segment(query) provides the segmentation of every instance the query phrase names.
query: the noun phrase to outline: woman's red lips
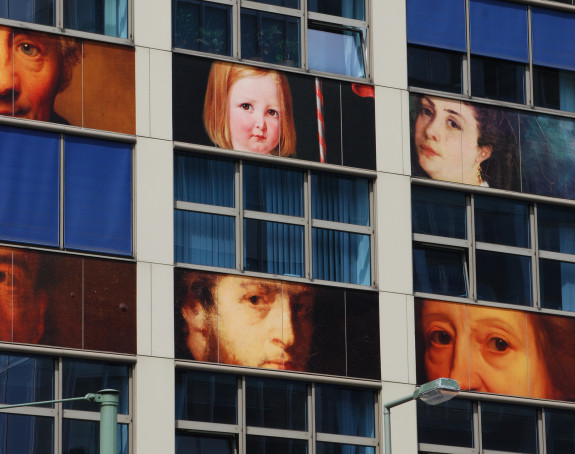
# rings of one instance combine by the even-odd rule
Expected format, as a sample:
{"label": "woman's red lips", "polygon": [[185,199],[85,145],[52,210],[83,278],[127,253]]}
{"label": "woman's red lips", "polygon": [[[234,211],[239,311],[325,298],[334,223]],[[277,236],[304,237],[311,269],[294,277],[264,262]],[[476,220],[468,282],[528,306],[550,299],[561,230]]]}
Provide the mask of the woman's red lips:
{"label": "woman's red lips", "polygon": [[421,145],[420,148],[421,153],[428,157],[440,156],[433,148],[427,145]]}

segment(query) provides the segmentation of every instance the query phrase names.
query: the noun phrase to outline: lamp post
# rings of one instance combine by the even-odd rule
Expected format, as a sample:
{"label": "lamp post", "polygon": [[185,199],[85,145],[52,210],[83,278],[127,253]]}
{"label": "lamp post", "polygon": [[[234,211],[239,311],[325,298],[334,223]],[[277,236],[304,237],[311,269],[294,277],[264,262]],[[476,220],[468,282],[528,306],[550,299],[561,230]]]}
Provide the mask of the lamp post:
{"label": "lamp post", "polygon": [[439,378],[430,382],[424,384],[418,388],[411,394],[388,402],[383,405],[384,415],[385,454],[391,454],[391,432],[390,409],[394,407],[410,401],[419,399],[429,405],[436,405],[447,401],[459,394],[460,388],[456,380],[445,378]]}

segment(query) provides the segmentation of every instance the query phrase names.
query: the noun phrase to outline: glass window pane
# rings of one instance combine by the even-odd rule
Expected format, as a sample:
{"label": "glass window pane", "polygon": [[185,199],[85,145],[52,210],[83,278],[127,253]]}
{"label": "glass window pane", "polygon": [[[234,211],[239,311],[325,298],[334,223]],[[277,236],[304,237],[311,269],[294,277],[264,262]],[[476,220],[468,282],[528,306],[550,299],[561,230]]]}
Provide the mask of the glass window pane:
{"label": "glass window pane", "polygon": [[175,258],[176,262],[231,268],[235,268],[235,218],[226,216],[203,213],[175,210],[174,216],[175,238]]}
{"label": "glass window pane", "polygon": [[334,73],[361,78],[365,77],[365,71],[363,47],[363,31],[359,30],[343,29],[338,29],[326,25],[310,24],[308,31],[308,62],[310,69],[320,71]]}
{"label": "glass window pane", "polygon": [[355,19],[361,20],[365,20],[365,0],[308,0],[308,9],[309,11]]}
{"label": "glass window pane", "polygon": [[244,209],[294,216],[303,216],[303,192],[304,172],[298,170],[286,169],[268,166],[254,165],[245,164],[243,168],[244,204]]}
{"label": "glass window pane", "polygon": [[478,250],[476,254],[477,282],[477,289],[478,299],[482,300],[523,305],[528,306],[532,305],[531,270],[531,262],[530,257],[514,255]]}
{"label": "glass window pane", "polygon": [[[69,359],[63,359],[63,398],[69,398],[83,396],[89,393],[93,393],[105,389],[114,389],[120,391],[118,410],[118,414],[128,414],[129,410],[129,382],[130,368],[128,365],[109,363],[110,364],[92,361],[77,361]],[[95,402],[78,401],[64,403],[64,408],[67,409],[100,412],[100,404]]]}
{"label": "glass window pane", "polygon": [[532,43],[533,51],[533,64],[564,69],[573,71],[575,68],[575,56],[572,45],[575,40],[575,29],[573,26],[573,13],[570,11],[560,11],[547,8],[543,8],[532,6],[531,11]]}
{"label": "glass window pane", "polygon": [[0,445],[4,453],[47,454],[52,454],[54,443],[53,437],[54,427],[54,419],[49,417],[0,414]]}
{"label": "glass window pane", "polygon": [[312,218],[317,219],[345,223],[367,226],[369,226],[370,222],[369,189],[369,181],[361,178],[344,177],[318,173],[312,173]]}
{"label": "glass window pane", "polygon": [[463,239],[466,239],[466,197],[465,193],[418,186],[412,186],[412,228],[414,233],[418,233]]}
{"label": "glass window pane", "polygon": [[462,93],[462,54],[460,53],[415,46],[408,46],[408,85],[411,86],[455,93]]}
{"label": "glass window pane", "polygon": [[528,248],[530,246],[529,223],[529,209],[528,204],[507,199],[503,199],[494,197],[476,196],[474,201],[475,219],[475,229],[476,241]]}
{"label": "glass window pane", "polygon": [[45,401],[54,399],[54,362],[53,358],[40,357],[30,357],[18,355],[2,354],[0,357],[0,403],[5,404],[12,404],[39,401]]}
{"label": "glass window pane", "polygon": [[237,376],[176,369],[176,419],[210,422],[228,424],[235,424],[237,420]]}
{"label": "glass window pane", "polygon": [[262,221],[251,219],[244,219],[244,266],[246,271],[256,271],[275,274],[302,277],[304,272],[303,236],[304,232],[303,226]]}
{"label": "glass window pane", "polygon": [[261,436],[247,435],[246,440],[246,451],[251,454],[307,454],[308,450],[308,444],[307,440],[291,439]]}
{"label": "glass window pane", "polygon": [[0,0],[0,17],[19,21],[36,23],[37,24],[53,26],[55,21],[54,18],[54,0]]}
{"label": "glass window pane", "polygon": [[174,196],[175,200],[228,207],[233,207],[235,194],[234,189],[235,165],[233,161],[219,158],[209,158],[188,153],[176,152],[174,159]]}
{"label": "glass window pane", "polygon": [[471,90],[473,96],[525,104],[525,65],[508,61],[482,57],[472,55],[471,60]]}
{"label": "glass window pane", "polygon": [[234,448],[236,444],[235,439],[231,436],[220,436],[199,434],[181,433],[176,433],[176,454],[233,454],[236,452]]}
{"label": "glass window pane", "polygon": [[538,247],[542,250],[571,254],[575,254],[575,211],[565,207],[555,207],[541,204],[537,206]]}
{"label": "glass window pane", "polygon": [[317,384],[315,390],[316,416],[316,432],[365,437],[375,437],[375,422],[374,409],[375,395],[374,391],[354,388],[347,388],[329,385]]}
{"label": "glass window pane", "polygon": [[[62,454],[99,454],[100,436],[99,422],[95,421],[64,419],[62,427]],[[129,449],[128,438],[129,428],[128,424],[117,424],[117,454],[129,454]]]}
{"label": "glass window pane", "polygon": [[318,442],[316,445],[316,454],[375,454],[375,447],[369,446],[364,446],[344,444],[329,443],[323,442]]}
{"label": "glass window pane", "polygon": [[371,282],[370,241],[369,235],[317,228],[312,228],[313,279],[318,279],[350,283],[369,286]]}
{"label": "glass window pane", "polygon": [[300,67],[299,21],[297,18],[250,10],[243,8],[241,15],[241,56],[245,59],[275,64]]}
{"label": "glass window pane", "polygon": [[575,112],[575,72],[559,69],[534,66],[534,102],[536,106],[544,107],[571,112]]}
{"label": "glass window pane", "polygon": [[545,409],[545,437],[547,454],[561,454],[571,452],[575,452],[575,413],[568,411]]}
{"label": "glass window pane", "polygon": [[231,55],[232,51],[231,31],[232,7],[198,0],[176,0],[175,4],[174,25],[174,47],[222,55]]}
{"label": "glass window pane", "polygon": [[417,400],[418,442],[421,443],[443,445],[469,447],[473,447],[473,406],[471,401],[455,399],[438,405],[429,405]]}
{"label": "glass window pane", "polygon": [[259,3],[269,4],[271,5],[285,7],[294,8],[298,8],[300,7],[299,2],[299,0],[250,0]]}
{"label": "glass window pane", "polygon": [[64,0],[64,27],[70,29],[122,38],[128,38],[128,0]]}
{"label": "glass window pane", "polygon": [[522,453],[537,453],[537,409],[533,407],[510,405],[498,403],[481,402],[481,409],[482,437],[483,448],[491,450]]}
{"label": "glass window pane", "polygon": [[468,296],[468,291],[465,252],[457,250],[448,250],[420,247],[414,247],[413,253],[414,267],[414,290],[417,292],[466,297]]}
{"label": "glass window pane", "polygon": [[575,311],[575,263],[562,262],[558,261],[540,259],[540,283],[541,305],[545,308],[570,311]]}
{"label": "glass window pane", "polygon": [[296,382],[250,377],[246,377],[246,417],[247,425],[261,427],[303,431],[307,430],[307,385],[302,382]]}

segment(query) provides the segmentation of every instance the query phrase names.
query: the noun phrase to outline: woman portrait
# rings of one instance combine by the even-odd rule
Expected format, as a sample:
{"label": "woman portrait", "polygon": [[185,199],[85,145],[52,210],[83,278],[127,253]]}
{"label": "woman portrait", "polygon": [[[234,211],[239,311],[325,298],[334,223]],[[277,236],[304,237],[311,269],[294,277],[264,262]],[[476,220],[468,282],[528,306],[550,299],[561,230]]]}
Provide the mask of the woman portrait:
{"label": "woman portrait", "polygon": [[[462,390],[571,401],[575,398],[567,377],[572,376],[574,366],[572,343],[573,319],[555,316],[548,316],[520,311],[430,300],[418,300],[416,311],[418,363],[418,381],[423,382],[445,377],[457,380]],[[553,347],[557,341],[567,353],[558,359]]]}
{"label": "woman portrait", "polygon": [[225,62],[213,62],[209,75],[205,99],[203,118],[206,131],[213,143],[222,148],[280,156],[294,156],[296,149],[296,136],[293,115],[292,99],[288,81],[285,75],[276,71]]}
{"label": "woman portrait", "polygon": [[412,95],[411,129],[412,133],[412,175],[473,185],[513,190],[519,190],[518,142],[509,118],[514,116],[497,107],[486,106],[426,95]]}

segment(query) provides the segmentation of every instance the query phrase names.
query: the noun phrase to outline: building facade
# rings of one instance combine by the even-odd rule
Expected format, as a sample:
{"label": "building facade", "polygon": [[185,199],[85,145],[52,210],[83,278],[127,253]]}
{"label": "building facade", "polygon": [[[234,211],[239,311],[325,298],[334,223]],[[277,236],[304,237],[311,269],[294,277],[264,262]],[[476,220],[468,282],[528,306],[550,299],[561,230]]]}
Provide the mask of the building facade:
{"label": "building facade", "polygon": [[[383,405],[438,377],[456,378],[462,390],[457,398],[435,407],[412,401],[391,410],[393,451],[404,453],[565,453],[575,451],[572,380],[575,375],[575,84],[575,10],[570,0],[109,0],[10,0],[0,3],[0,183],[6,196],[0,206],[0,391],[5,404],[77,397],[106,388],[119,389],[118,453],[150,453],[384,453]],[[0,453],[98,453],[98,405],[70,402],[0,410]]]}

